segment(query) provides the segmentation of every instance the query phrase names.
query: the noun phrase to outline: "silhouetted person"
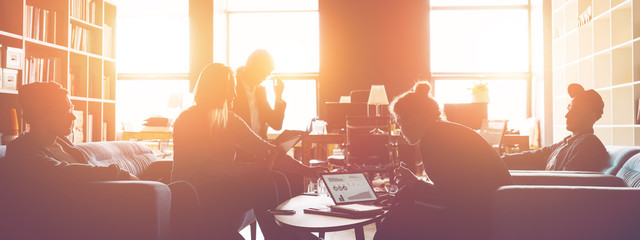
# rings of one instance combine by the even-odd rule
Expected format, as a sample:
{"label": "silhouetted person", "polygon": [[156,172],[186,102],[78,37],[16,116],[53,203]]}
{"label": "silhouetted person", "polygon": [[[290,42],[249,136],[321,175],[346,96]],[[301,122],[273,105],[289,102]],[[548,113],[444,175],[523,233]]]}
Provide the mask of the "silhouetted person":
{"label": "silhouetted person", "polygon": [[395,98],[390,105],[390,110],[404,137],[409,144],[418,145],[425,170],[430,181],[419,180],[410,170],[402,166],[394,171],[400,190],[394,197],[385,196],[380,199],[392,198],[395,203],[378,229],[374,239],[488,239],[490,231],[489,212],[492,195],[497,188],[512,183],[510,176],[497,153],[478,133],[464,126],[441,119],[441,112],[437,103],[429,94],[430,86],[427,82],[419,82],[410,90]]}
{"label": "silhouetted person", "polygon": [[[69,98],[67,91],[58,84],[53,82],[44,83],[38,82],[21,86],[18,93],[18,101],[22,110],[23,119],[30,126],[30,130],[8,144],[4,161],[0,163],[0,184],[4,202],[2,204],[2,218],[9,218],[10,226],[3,222],[0,227],[11,232],[18,234],[18,239],[28,239],[39,236],[45,239],[64,239],[67,232],[79,230],[70,221],[74,212],[65,212],[69,201],[83,201],[79,199],[71,199],[67,194],[74,189],[71,185],[103,180],[134,180],[139,179],[115,165],[107,166],[93,166],[88,163],[89,156],[74,146],[66,137],[72,133],[75,117],[73,112],[74,107]],[[9,239],[14,238],[1,234]]]}
{"label": "silhouetted person", "polygon": [[274,69],[275,64],[271,55],[265,50],[260,49],[253,52],[249,57],[244,68],[239,68],[237,74],[238,79],[237,90],[237,97],[233,109],[234,112],[241,118],[263,139],[267,139],[267,134],[268,126],[279,131],[282,127],[286,107],[286,103],[282,98],[282,94],[284,90],[284,83],[278,78],[274,78],[275,103],[272,109],[268,102],[265,87],[259,85],[270,76]]}
{"label": "silhouetted person", "polygon": [[[215,63],[205,66],[201,72],[194,91],[194,99],[195,105],[182,112],[174,123],[174,166],[171,181],[184,180],[192,183],[198,191],[204,219],[202,223],[206,224],[204,234],[216,239],[243,239],[238,233],[238,223],[244,212],[253,208],[264,236],[268,239],[286,239],[311,237],[313,235],[301,234],[278,227],[272,215],[266,211],[277,206],[278,202],[276,191],[271,180],[272,168],[315,177],[323,169],[306,167],[282,152],[275,146],[263,140],[237,115],[232,110],[236,93],[236,82],[230,67]],[[250,157],[240,159],[238,152],[242,152]]]}
{"label": "silhouetted person", "polygon": [[573,83],[568,86],[568,92],[572,100],[568,107],[568,111],[565,116],[566,120],[566,129],[573,133],[561,141],[552,145],[540,149],[511,154],[501,157],[509,169],[527,169],[577,171],[600,171],[606,168],[609,163],[609,157],[605,147],[599,139],[594,133],[593,126],[598,119],[600,119],[603,113],[604,103],[600,95],[592,89],[587,91],[580,85]]}

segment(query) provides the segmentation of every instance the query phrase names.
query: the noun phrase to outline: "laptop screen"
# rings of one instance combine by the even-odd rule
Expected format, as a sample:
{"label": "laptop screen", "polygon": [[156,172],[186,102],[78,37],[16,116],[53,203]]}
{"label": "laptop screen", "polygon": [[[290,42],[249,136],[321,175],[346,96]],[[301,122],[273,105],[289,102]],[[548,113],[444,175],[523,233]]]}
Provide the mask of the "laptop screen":
{"label": "laptop screen", "polygon": [[329,173],[325,174],[322,174],[322,178],[335,204],[346,204],[373,201],[377,199],[376,195],[371,185],[363,173]]}

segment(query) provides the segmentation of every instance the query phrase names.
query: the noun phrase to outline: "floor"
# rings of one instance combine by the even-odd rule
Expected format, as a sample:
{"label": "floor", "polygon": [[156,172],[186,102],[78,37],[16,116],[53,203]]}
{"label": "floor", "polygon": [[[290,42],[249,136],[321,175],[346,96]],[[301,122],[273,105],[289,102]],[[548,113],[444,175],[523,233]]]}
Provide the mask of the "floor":
{"label": "floor", "polygon": [[[342,240],[355,239],[355,235],[354,230],[344,230],[346,231],[333,232],[329,232],[325,233],[325,240]],[[368,225],[364,226],[365,239],[368,240],[372,239],[376,231],[375,223],[373,223]],[[251,228],[247,227],[240,232],[243,237],[247,240],[251,240],[250,229]],[[258,225],[257,236],[257,240],[265,240],[261,233]]]}

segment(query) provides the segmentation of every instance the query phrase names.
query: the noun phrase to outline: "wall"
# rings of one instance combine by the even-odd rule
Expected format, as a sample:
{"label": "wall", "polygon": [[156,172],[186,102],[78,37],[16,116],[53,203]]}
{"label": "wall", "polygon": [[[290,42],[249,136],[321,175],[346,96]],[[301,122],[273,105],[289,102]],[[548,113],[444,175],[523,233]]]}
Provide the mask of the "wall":
{"label": "wall", "polygon": [[337,102],[341,95],[349,95],[350,90],[369,89],[372,84],[384,84],[390,101],[393,97],[407,90],[420,78],[426,79],[430,71],[428,59],[429,55],[429,37],[427,31],[428,23],[428,1],[404,0],[371,0],[367,1],[321,0],[319,4],[320,30],[320,64],[319,97],[321,117],[323,114],[323,103],[329,101]]}
{"label": "wall", "polygon": [[[558,141],[569,134],[565,129],[565,120],[566,108],[570,100],[566,91],[567,84],[576,82],[581,84],[587,89],[595,89],[602,97],[605,103],[604,114],[594,127],[595,134],[602,140],[605,145],[640,145],[640,126],[638,122],[638,101],[640,94],[640,0],[553,0],[553,29],[553,108],[554,140]],[[592,19],[585,24],[579,24],[579,16],[591,7]]]}

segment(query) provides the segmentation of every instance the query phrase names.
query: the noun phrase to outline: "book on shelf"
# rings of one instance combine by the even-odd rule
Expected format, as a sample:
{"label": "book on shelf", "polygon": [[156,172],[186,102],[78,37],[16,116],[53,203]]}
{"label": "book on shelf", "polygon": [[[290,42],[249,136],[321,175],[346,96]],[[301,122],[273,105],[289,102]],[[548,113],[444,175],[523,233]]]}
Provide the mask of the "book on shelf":
{"label": "book on shelf", "polygon": [[70,140],[74,143],[80,143],[84,141],[84,131],[83,127],[84,121],[84,112],[80,110],[74,110],[73,112],[76,118],[73,125],[72,133],[70,136]]}
{"label": "book on shelf", "polygon": [[17,90],[18,72],[18,70],[12,69],[8,69],[4,68],[6,69],[2,69],[2,89],[9,90]]}
{"label": "book on shelf", "polygon": [[26,37],[29,38],[51,43],[56,43],[56,11],[53,11],[32,6],[26,4],[26,22],[27,20],[26,28]]}
{"label": "book on shelf", "polygon": [[56,82],[61,83],[62,79],[58,70],[60,58],[45,58],[29,57],[25,63],[25,77],[22,82],[22,84],[27,84],[35,82]]}
{"label": "book on shelf", "polygon": [[83,51],[90,52],[91,42],[89,39],[89,31],[81,26],[70,24],[71,34],[71,45],[70,45],[73,49]]}
{"label": "book on shelf", "polygon": [[93,115],[89,114],[88,116],[87,114],[86,128],[85,132],[86,138],[86,142],[92,142],[93,136]]}
{"label": "book on shelf", "polygon": [[101,141],[107,141],[107,122],[102,122],[101,135]]}
{"label": "book on shelf", "polygon": [[71,0],[71,17],[90,23],[95,24],[96,14],[96,4],[95,0]]}

